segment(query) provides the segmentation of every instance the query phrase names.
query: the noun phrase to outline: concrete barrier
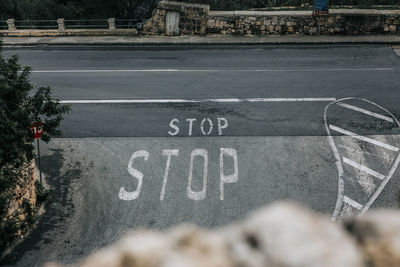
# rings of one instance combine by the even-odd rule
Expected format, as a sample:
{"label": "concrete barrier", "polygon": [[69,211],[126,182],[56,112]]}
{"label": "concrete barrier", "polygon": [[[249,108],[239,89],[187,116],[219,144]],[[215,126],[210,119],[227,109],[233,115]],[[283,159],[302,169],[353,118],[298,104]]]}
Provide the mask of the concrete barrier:
{"label": "concrete barrier", "polygon": [[15,24],[15,20],[13,19],[8,19],[7,21],[8,27],[8,31],[15,31],[16,29]]}
{"label": "concrete barrier", "polygon": [[[138,35],[139,22],[136,26],[130,28],[126,28],[127,25],[123,25],[124,28],[118,28],[116,23],[117,19],[115,18],[110,18],[103,21],[107,21],[107,25],[104,25],[104,29],[100,29],[86,28],[84,27],[76,29],[76,25],[69,27],[68,22],[72,22],[61,18],[55,20],[51,20],[45,21],[51,24],[55,24],[54,29],[40,29],[40,26],[31,25],[27,30],[26,26],[19,26],[15,24],[15,19],[12,18],[5,21],[8,26],[7,30],[0,30],[0,36],[7,37],[23,37],[66,36],[107,36],[111,35],[116,36],[123,36]],[[72,21],[82,23],[89,22],[90,21],[81,20],[83,21]],[[34,23],[37,21],[28,21]]]}
{"label": "concrete barrier", "polygon": [[61,19],[57,19],[58,29],[60,31],[65,31],[65,23],[63,18],[59,18]]}
{"label": "concrete barrier", "polygon": [[109,30],[116,30],[115,19],[116,18],[109,18],[108,20],[109,26]]}

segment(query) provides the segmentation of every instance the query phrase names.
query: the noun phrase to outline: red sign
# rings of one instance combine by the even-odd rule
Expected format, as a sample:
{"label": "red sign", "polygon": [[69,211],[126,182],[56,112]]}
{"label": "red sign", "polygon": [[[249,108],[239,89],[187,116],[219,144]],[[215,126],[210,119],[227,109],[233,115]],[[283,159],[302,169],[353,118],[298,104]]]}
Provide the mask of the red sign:
{"label": "red sign", "polygon": [[44,134],[43,126],[43,122],[33,122],[31,126],[31,128],[34,134],[34,139],[39,139],[42,135],[43,134]]}

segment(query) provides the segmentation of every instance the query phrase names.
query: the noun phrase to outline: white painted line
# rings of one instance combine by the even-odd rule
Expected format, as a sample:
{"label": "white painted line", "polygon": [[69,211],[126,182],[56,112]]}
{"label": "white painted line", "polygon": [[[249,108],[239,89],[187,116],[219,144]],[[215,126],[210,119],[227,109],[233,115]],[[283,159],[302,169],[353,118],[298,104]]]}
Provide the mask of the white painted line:
{"label": "white painted line", "polygon": [[334,131],[347,135],[360,140],[363,141],[376,145],[395,152],[399,151],[399,148],[385,143],[381,142],[377,140],[366,137],[359,135],[333,125],[329,125],[329,128]]}
{"label": "white painted line", "polygon": [[334,101],[337,99],[329,97],[324,98],[228,98],[206,99],[140,99],[118,100],[119,99],[111,100],[60,100],[59,102],[63,104],[143,104],[166,103],[202,103],[206,102],[229,103],[252,102],[329,102]]}
{"label": "white painted line", "polygon": [[346,196],[343,197],[343,202],[348,204],[353,207],[359,210],[360,210],[364,207],[359,203]]}
{"label": "white painted line", "polygon": [[329,102],[334,101],[337,99],[332,97],[331,97],[328,97],[324,98],[245,98],[243,102]]}
{"label": "white painted line", "polygon": [[62,70],[38,70],[30,71],[33,73],[88,73],[125,72],[324,72],[347,71],[393,71],[395,68],[331,68],[321,69],[318,68],[314,69],[98,69],[74,70],[70,69]]}
{"label": "white painted line", "polygon": [[400,162],[400,154],[399,154],[396,159],[395,162],[392,167],[385,179],[380,185],[373,195],[366,204],[361,212],[361,214],[365,214],[365,213],[370,207],[381,193],[385,187],[392,177],[398,166]]}
{"label": "white painted line", "polygon": [[350,165],[355,168],[365,172],[377,178],[382,180],[386,178],[385,177],[384,175],[377,172],[363,165],[353,161],[345,157],[343,157],[343,162]]}
{"label": "white painted line", "polygon": [[[336,160],[336,164],[338,171],[338,195],[334,211],[331,220],[332,222],[336,222],[340,216],[343,210],[343,202],[345,186],[344,183],[344,172],[340,155],[337,148],[330,131],[327,118],[327,114],[329,107],[342,101],[349,100],[357,100],[366,102],[371,104],[381,109],[394,118],[394,123],[400,128],[400,122],[396,118],[390,111],[375,103],[366,99],[353,97],[348,97],[330,103],[325,107],[324,112],[324,120],[325,126],[328,136],[329,143],[333,151],[334,156]],[[400,162],[400,154],[398,154],[397,158],[385,179],[381,183],[377,189],[365,205],[360,214],[365,214],[370,207],[380,195],[385,187],[388,183],[397,169]]]}
{"label": "white painted line", "polygon": [[349,104],[343,103],[337,103],[337,105],[356,111],[369,115],[374,117],[388,121],[394,123],[394,120],[391,118],[380,114],[363,109]]}

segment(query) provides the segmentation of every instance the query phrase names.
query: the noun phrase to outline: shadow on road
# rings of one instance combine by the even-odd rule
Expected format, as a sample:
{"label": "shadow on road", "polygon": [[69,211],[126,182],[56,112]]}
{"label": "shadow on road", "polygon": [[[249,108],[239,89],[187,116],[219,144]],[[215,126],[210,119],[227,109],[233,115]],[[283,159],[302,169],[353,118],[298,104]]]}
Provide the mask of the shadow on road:
{"label": "shadow on road", "polygon": [[[45,205],[45,213],[39,219],[37,225],[24,241],[17,245],[12,253],[5,257],[0,263],[2,265],[16,265],[25,254],[31,255],[40,250],[40,245],[52,243],[54,236],[58,228],[61,228],[66,223],[66,219],[72,215],[74,208],[73,199],[70,188],[72,182],[80,177],[81,173],[79,162],[73,165],[69,163],[65,172],[62,172],[62,168],[65,161],[63,154],[63,150],[59,149],[49,149],[53,154],[42,156],[42,171],[46,178],[47,183],[50,187],[52,191],[50,195],[50,198]],[[35,264],[31,262],[32,266]]]}

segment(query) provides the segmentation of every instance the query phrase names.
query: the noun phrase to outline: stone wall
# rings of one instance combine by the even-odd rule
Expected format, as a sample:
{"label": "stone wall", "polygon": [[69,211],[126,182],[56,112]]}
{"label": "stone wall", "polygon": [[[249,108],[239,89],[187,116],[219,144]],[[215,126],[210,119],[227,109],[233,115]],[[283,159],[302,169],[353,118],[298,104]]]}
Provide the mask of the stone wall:
{"label": "stone wall", "polygon": [[25,220],[26,216],[26,209],[23,204],[24,201],[28,201],[32,209],[36,206],[36,187],[35,183],[37,178],[34,159],[30,163],[25,166],[20,177],[17,182],[16,187],[9,191],[12,193],[9,197],[8,209],[7,210],[6,218],[2,219],[14,219],[17,221],[21,221]]}
{"label": "stone wall", "polygon": [[166,31],[167,12],[179,12],[180,16],[179,22],[179,31],[173,35],[213,34],[230,35],[319,35],[338,34],[343,35],[366,34],[400,34],[400,10],[336,9],[330,11],[329,15],[314,17],[311,11],[209,11],[209,5],[202,5],[169,1],[160,1],[154,15],[145,25],[141,34],[153,34],[168,35]]}
{"label": "stone wall", "polygon": [[203,5],[163,0],[159,2],[150,19],[137,29],[117,29],[113,18],[109,19],[109,29],[82,29],[78,30],[61,27],[57,30],[21,30],[15,29],[15,24],[9,23],[9,30],[0,30],[0,36],[70,36],[83,35],[87,36],[124,35],[202,35],[207,34],[230,35],[349,35],[390,34],[400,34],[400,10],[346,9],[331,9],[328,15],[313,17],[311,11],[210,11],[210,5]]}
{"label": "stone wall", "polygon": [[[17,237],[22,237],[25,231],[32,222],[37,203],[37,188],[35,183],[37,179],[36,168],[34,160],[24,165],[20,174],[17,174],[18,178],[15,186],[2,193],[2,197],[5,197],[6,201],[6,205],[5,216],[2,217],[0,223],[1,229],[7,229],[8,240],[1,240],[1,242],[11,241]],[[1,245],[4,246],[3,242]],[[10,225],[12,226],[10,230]]]}
{"label": "stone wall", "polygon": [[0,30],[0,36],[76,36],[80,35],[91,36],[122,35],[201,35],[208,34],[231,35],[348,35],[393,34],[400,34],[400,10],[340,9],[331,9],[329,15],[313,17],[311,11],[209,11],[209,5],[204,5],[164,0],[159,2],[150,19],[137,29],[117,29],[113,18],[109,19],[109,29],[70,29],[61,26],[56,30],[19,30],[10,24],[8,30]]}
{"label": "stone wall", "polygon": [[166,18],[167,12],[178,12],[180,15],[179,25],[177,25],[179,28],[179,34],[187,35],[200,34],[205,34],[207,25],[207,16],[209,9],[209,5],[205,5],[186,3],[170,1],[160,1],[156,9],[152,18],[144,24],[143,29],[143,34],[166,34]]}
{"label": "stone wall", "polygon": [[211,34],[248,35],[317,35],[338,34],[343,35],[366,34],[400,34],[400,10],[394,11],[362,10],[331,10],[330,14],[326,16],[313,17],[311,12],[303,11],[290,11],[282,12],[274,11],[270,12],[252,11],[212,12],[208,14],[207,32]]}

